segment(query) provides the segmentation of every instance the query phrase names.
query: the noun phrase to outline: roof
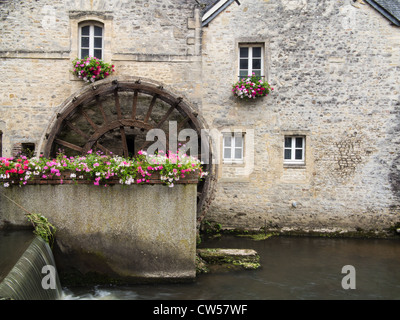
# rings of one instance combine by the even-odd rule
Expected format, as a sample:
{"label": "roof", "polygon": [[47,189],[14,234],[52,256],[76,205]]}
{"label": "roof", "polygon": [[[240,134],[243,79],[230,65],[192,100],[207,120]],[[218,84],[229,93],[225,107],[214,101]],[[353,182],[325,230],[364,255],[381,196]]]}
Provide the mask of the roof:
{"label": "roof", "polygon": [[202,12],[202,27],[206,26],[217,16],[231,4],[235,1],[239,6],[240,4],[239,0],[198,0],[197,2],[201,3],[202,7],[203,7]]}
{"label": "roof", "polygon": [[[235,2],[240,6],[240,2],[237,0],[196,0],[196,2],[200,4],[202,8],[202,26],[207,26],[209,23],[232,3]],[[379,12],[385,17],[392,23],[397,26],[400,26],[400,0],[363,0],[366,2]]]}
{"label": "roof", "polygon": [[400,27],[400,0],[363,0],[366,2],[379,12],[395,25]]}

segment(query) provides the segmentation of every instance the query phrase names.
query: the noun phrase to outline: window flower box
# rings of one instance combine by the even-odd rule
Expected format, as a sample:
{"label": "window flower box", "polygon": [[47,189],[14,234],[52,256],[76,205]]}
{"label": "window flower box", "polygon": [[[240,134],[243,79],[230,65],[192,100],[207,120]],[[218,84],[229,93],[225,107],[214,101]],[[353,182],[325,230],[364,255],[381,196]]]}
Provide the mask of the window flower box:
{"label": "window flower box", "polygon": [[73,68],[71,71],[74,75],[86,82],[92,83],[98,80],[101,80],[112,74],[115,71],[114,66],[99,59],[95,57],[88,56],[82,59],[76,59],[72,62]]}
{"label": "window flower box", "polygon": [[248,100],[252,100],[261,97],[267,96],[273,89],[267,81],[263,81],[260,76],[256,76],[254,73],[246,78],[241,79],[232,86],[232,91],[234,95],[238,98]]}
{"label": "window flower box", "polygon": [[99,152],[95,153],[90,150],[86,156],[70,157],[60,154],[55,159],[35,158],[28,159],[24,157],[16,158],[0,158],[0,185],[7,187],[12,185],[41,184],[92,184],[105,186],[119,184],[125,185],[138,184],[164,184],[173,188],[174,184],[187,183],[198,183],[207,173],[202,170],[201,162],[197,159],[183,154],[175,154],[147,155],[145,151],[139,151],[138,157],[126,159],[118,156],[106,156]]}

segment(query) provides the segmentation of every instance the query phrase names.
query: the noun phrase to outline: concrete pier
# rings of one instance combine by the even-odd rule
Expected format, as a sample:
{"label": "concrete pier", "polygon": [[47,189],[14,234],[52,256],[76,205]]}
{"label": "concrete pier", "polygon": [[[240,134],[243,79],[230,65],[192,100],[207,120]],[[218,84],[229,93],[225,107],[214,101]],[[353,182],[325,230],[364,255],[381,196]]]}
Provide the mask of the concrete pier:
{"label": "concrete pier", "polygon": [[[29,185],[22,187],[2,188],[2,192],[22,206],[34,213],[39,213],[46,217],[57,229],[54,253],[61,279],[65,278],[98,283],[102,277],[109,281],[117,281],[129,283],[156,280],[180,281],[195,278],[196,234],[196,184],[178,184],[171,188],[160,184],[148,185],[132,185],[128,186],[116,185],[105,187],[84,184],[76,185]],[[29,225],[22,210],[3,197],[0,202],[0,228],[11,227],[23,227]]]}

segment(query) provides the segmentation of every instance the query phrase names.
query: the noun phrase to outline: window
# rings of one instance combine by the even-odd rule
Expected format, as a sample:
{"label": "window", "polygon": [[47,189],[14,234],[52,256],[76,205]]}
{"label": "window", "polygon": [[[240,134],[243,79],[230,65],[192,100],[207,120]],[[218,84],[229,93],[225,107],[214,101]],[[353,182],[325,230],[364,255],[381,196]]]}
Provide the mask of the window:
{"label": "window", "polygon": [[239,45],[239,78],[246,77],[255,73],[255,75],[262,77],[264,76],[263,71],[264,66],[263,63],[263,46],[259,44],[257,45]]}
{"label": "window", "polygon": [[225,163],[243,163],[243,150],[244,138],[242,133],[237,133],[231,132],[233,133],[225,133],[223,136],[223,159]]}
{"label": "window", "polygon": [[2,157],[2,137],[3,133],[0,129],[0,157]]}
{"label": "window", "polygon": [[33,143],[22,143],[21,148],[21,155],[27,156],[29,158],[33,157],[35,152],[35,144]]}
{"label": "window", "polygon": [[80,58],[83,58],[87,56],[91,56],[96,57],[99,59],[103,59],[103,26],[99,23],[93,23],[89,24],[84,24],[79,27],[80,33],[80,46],[79,50],[80,54]]}
{"label": "window", "polygon": [[304,164],[305,162],[305,138],[302,136],[285,136],[284,141],[284,163],[287,164]]}

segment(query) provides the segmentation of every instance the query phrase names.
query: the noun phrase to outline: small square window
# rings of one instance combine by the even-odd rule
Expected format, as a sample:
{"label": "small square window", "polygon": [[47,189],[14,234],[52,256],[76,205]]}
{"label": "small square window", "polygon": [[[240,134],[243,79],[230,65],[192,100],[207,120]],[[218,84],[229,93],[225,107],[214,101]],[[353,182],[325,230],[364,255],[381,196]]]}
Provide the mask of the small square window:
{"label": "small square window", "polygon": [[284,163],[287,164],[305,164],[305,137],[301,136],[285,136],[284,141]]}
{"label": "small square window", "polygon": [[244,137],[242,133],[232,132],[230,133],[225,133],[223,137],[223,159],[224,163],[243,163],[244,149]]}

